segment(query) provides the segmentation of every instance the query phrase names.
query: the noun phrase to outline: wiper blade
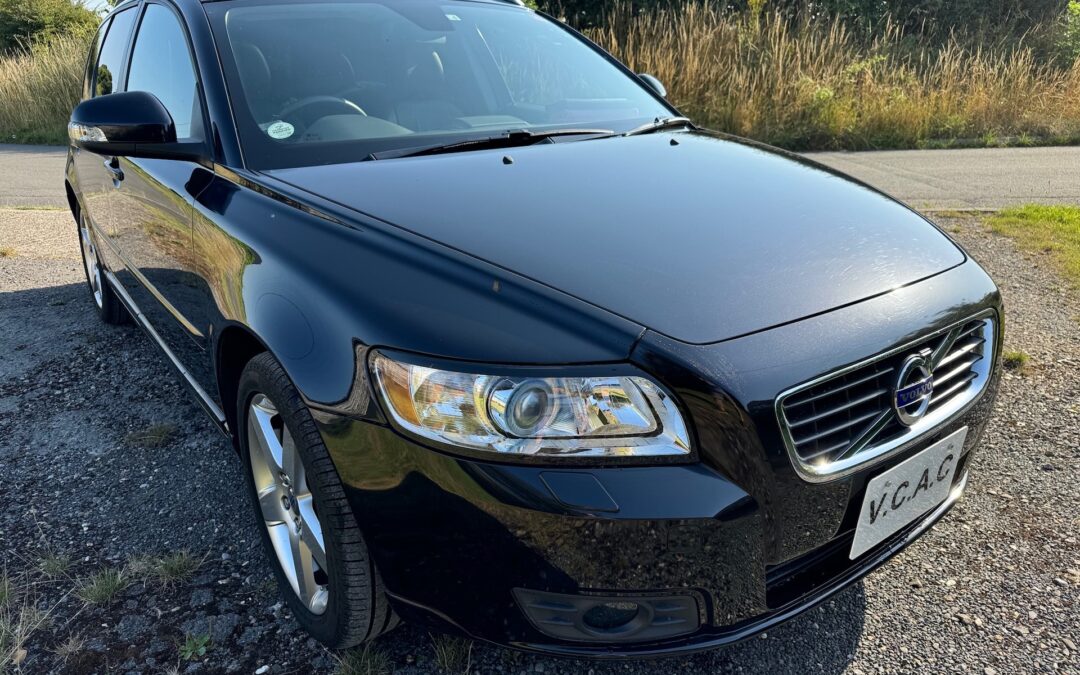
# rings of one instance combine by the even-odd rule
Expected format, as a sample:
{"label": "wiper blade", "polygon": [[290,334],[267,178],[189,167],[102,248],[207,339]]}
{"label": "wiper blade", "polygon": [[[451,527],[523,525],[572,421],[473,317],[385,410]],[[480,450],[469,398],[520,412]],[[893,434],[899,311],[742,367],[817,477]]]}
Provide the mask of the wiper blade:
{"label": "wiper blade", "polygon": [[391,159],[495,148],[527,146],[560,136],[610,136],[616,133],[608,129],[555,129],[543,131],[533,131],[526,129],[513,130],[496,135],[442,144],[402,148],[371,153],[366,159],[373,160]]}
{"label": "wiper blade", "polygon": [[672,116],[674,117],[657,118],[653,121],[630,130],[624,133],[623,136],[631,136],[651,133],[665,129],[688,126],[693,127],[693,124],[688,117]]}

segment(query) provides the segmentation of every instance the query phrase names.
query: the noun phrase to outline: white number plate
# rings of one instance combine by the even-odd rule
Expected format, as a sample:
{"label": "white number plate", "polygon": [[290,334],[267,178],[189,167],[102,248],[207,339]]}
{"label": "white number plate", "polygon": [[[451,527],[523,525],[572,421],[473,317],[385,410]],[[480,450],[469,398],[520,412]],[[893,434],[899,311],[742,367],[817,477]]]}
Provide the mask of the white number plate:
{"label": "white number plate", "polygon": [[948,496],[967,431],[965,426],[893,468],[874,478],[868,484],[849,557],[855,559],[943,501]]}

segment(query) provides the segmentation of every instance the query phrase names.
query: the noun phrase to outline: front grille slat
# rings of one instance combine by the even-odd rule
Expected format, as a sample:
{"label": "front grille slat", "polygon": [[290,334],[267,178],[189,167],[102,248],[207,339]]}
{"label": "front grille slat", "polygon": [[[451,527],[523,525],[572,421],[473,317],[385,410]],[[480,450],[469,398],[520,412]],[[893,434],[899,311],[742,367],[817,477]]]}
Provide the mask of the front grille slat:
{"label": "front grille slat", "polygon": [[985,341],[983,338],[978,338],[961,345],[954,345],[953,349],[937,364],[936,369],[940,369],[954,361],[980,348]]}
{"label": "front grille slat", "polygon": [[861,423],[867,422],[881,413],[875,411],[847,421],[833,427],[804,438],[795,440],[797,445],[803,445],[835,434],[848,429]]}
{"label": "front grille slat", "polygon": [[838,406],[816,414],[812,416],[790,424],[791,428],[795,428],[830,417],[845,410],[870,401],[877,397],[884,395],[888,393],[887,389],[883,388],[879,388],[868,394],[842,404]]}
{"label": "front grille slat", "polygon": [[[990,318],[978,318],[964,323],[871,360],[859,367],[797,389],[779,399],[778,408],[785,439],[797,463],[816,472],[828,472],[830,464],[843,462],[850,465],[849,452],[870,421],[891,412],[901,366],[912,355],[922,352],[941,359],[934,366],[933,390],[926,415],[932,417],[939,410],[952,411],[958,401],[974,397],[987,378],[994,326]],[[926,429],[918,429],[922,419],[909,428],[903,425],[894,417],[872,441],[851,455],[857,462],[877,455],[879,448],[902,442]]]}
{"label": "front grille slat", "polygon": [[841,387],[816,394],[800,400],[787,401],[786,405],[793,406],[804,405],[841,392],[892,372],[894,368],[887,368],[868,375],[866,375],[853,382],[847,383]]}

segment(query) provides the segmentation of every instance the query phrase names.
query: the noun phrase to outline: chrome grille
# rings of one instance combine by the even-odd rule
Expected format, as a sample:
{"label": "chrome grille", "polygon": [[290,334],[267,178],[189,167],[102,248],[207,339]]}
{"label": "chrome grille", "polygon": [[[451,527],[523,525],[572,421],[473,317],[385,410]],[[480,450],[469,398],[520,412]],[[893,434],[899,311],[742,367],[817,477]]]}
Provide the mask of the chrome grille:
{"label": "chrome grille", "polygon": [[[992,362],[993,320],[985,315],[955,325],[932,335],[782,394],[777,403],[777,412],[785,441],[799,472],[808,480],[823,480],[884,454],[944,421],[978,396],[988,378]],[[920,352],[928,354],[933,366],[933,390],[925,415],[910,427],[901,424],[892,405],[901,366],[907,357]]]}

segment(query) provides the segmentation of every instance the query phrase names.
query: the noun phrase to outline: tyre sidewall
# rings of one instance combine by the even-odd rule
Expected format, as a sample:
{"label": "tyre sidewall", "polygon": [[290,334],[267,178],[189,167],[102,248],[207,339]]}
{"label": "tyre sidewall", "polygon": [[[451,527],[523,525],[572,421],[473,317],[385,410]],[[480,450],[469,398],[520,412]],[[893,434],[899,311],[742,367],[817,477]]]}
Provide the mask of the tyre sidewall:
{"label": "tyre sidewall", "polygon": [[[283,380],[284,373],[269,354],[264,353],[252,359],[242,374],[238,388],[237,405],[238,435],[248,494],[255,515],[257,528],[282,596],[302,627],[323,644],[336,645],[345,629],[341,598],[342,590],[336,581],[342,578],[343,561],[341,557],[342,545],[338,540],[336,528],[324,519],[325,509],[318,508],[326,502],[325,492],[319,476],[312,465],[308,445],[312,437],[305,433],[305,428],[314,429],[314,422],[308,410],[302,404],[294,387]],[[304,604],[293,590],[279,563],[262,518],[254,483],[249,451],[248,420],[251,402],[257,393],[267,395],[278,410],[300,453],[308,486],[312,493],[322,528],[328,566],[327,574],[329,578],[327,607],[323,614],[314,614]],[[274,369],[281,371],[279,375],[272,373]]]}

